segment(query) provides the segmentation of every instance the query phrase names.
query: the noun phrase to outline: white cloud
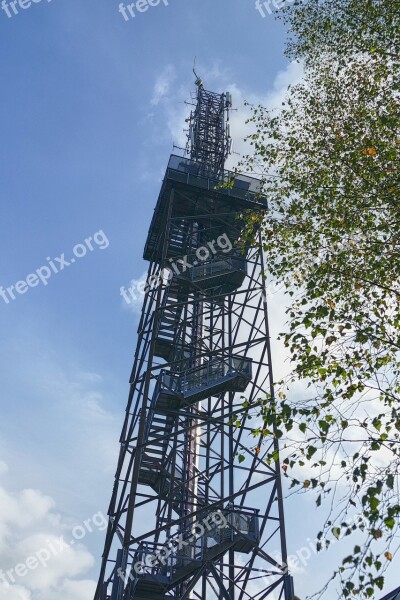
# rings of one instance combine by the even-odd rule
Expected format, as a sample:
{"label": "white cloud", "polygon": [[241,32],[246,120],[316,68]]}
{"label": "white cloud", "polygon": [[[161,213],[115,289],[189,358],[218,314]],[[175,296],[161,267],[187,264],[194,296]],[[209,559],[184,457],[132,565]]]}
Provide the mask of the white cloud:
{"label": "white cloud", "polygon": [[[267,90],[262,94],[255,94],[244,89],[235,84],[231,84],[227,88],[231,93],[233,98],[234,106],[237,110],[231,112],[231,133],[233,140],[233,150],[236,154],[231,156],[227,167],[232,168],[242,156],[251,153],[251,148],[245,139],[251,133],[251,124],[246,124],[246,120],[251,117],[251,105],[257,106],[261,105],[271,110],[279,110],[287,95],[288,86],[298,84],[303,78],[304,74],[303,65],[294,62],[287,65],[285,69],[277,73],[271,89]],[[249,102],[249,106],[245,106],[245,102]]]}
{"label": "white cloud", "polygon": [[8,473],[9,469],[8,465],[3,461],[0,461],[0,476],[4,475]]}
{"label": "white cloud", "polygon": [[[303,65],[292,61],[287,67],[276,74],[273,84],[262,93],[254,93],[233,82],[231,73],[215,65],[210,69],[200,71],[206,89],[217,89],[231,92],[235,110],[231,111],[230,118],[234,154],[229,160],[227,168],[234,168],[240,157],[250,152],[250,147],[243,140],[251,132],[251,126],[246,124],[246,120],[251,116],[251,106],[245,106],[246,101],[252,105],[262,105],[273,111],[280,108],[287,92],[288,86],[298,84],[303,78],[304,74]],[[173,77],[166,68],[159,79],[159,94],[154,94],[151,102],[154,106],[154,99],[163,98],[164,102],[163,108],[166,112],[166,122],[169,130],[169,134],[177,145],[183,148],[186,144],[186,135],[184,131],[184,123],[190,111],[190,107],[180,102],[180,98],[188,98],[188,90],[181,86],[172,90],[172,86],[166,83]]]}
{"label": "white cloud", "polygon": [[[144,290],[149,286],[156,290],[159,282],[159,273],[149,277],[148,272],[144,272],[139,278],[131,280],[130,284],[126,288],[122,286],[121,290],[122,304],[123,308],[128,309],[136,315],[140,315],[142,310],[145,294]],[[167,283],[170,272],[167,268],[162,271],[162,276],[164,284]]]}
{"label": "white cloud", "polygon": [[38,521],[46,520],[50,510],[53,508],[54,504],[53,500],[37,491],[28,489],[24,490],[18,494],[8,493],[4,488],[0,488],[0,558],[3,554],[5,561],[10,550],[11,539],[16,539],[21,529],[24,530],[35,526]]}
{"label": "white cloud", "polygon": [[49,593],[40,594],[40,600],[54,600],[54,596],[62,597],[63,600],[90,600],[94,595],[96,585],[94,581],[88,580],[68,580],[67,578],[57,590],[53,590]]}
{"label": "white cloud", "polygon": [[[94,558],[83,545],[70,545],[64,548],[62,541],[59,536],[49,535],[43,533],[31,536],[21,541],[14,549],[16,561],[20,558],[23,564],[28,557],[35,556],[40,552],[43,559],[43,566],[39,565],[37,569],[29,571],[25,578],[24,582],[27,587],[34,591],[39,591],[49,589],[60,585],[64,578],[77,577],[87,572],[94,564]],[[72,541],[66,537],[64,542],[69,543]]]}
{"label": "white cloud", "polygon": [[[12,490],[0,485],[0,600],[52,600],[62,592],[63,599],[80,600],[90,596],[94,583],[86,579],[96,560],[86,547],[93,546],[100,529],[97,525],[80,542],[73,540],[73,529],[99,510],[99,494],[88,487],[84,496],[74,503],[74,491],[81,475],[74,475],[78,470],[74,465],[88,464],[100,474],[109,470],[114,472],[117,455],[119,426],[118,419],[106,409],[107,402],[112,406],[109,393],[106,400],[101,378],[95,373],[81,371],[66,365],[61,368],[53,353],[45,353],[38,350],[31,353],[33,360],[24,362],[23,379],[30,381],[30,394],[27,406],[36,406],[27,419],[27,424],[43,442],[47,443],[43,473],[41,478],[41,457],[35,454],[35,444],[28,438],[23,452],[19,453],[2,441],[9,464],[13,466],[7,479]],[[18,480],[22,477],[43,486],[46,480],[53,494],[57,494],[58,502],[65,510],[85,511],[79,518],[60,514],[52,497],[40,490],[21,486]],[[5,363],[10,364],[9,375],[11,381],[13,372],[12,364],[18,364],[17,356],[26,344],[13,340],[8,349]],[[47,565],[26,570],[28,557],[37,557],[41,551]],[[73,545],[61,552],[59,540],[63,536],[67,543],[74,541]],[[49,476],[52,472],[57,472],[63,487]],[[7,473],[6,463],[0,462],[0,474]],[[53,418],[57,420],[56,434],[53,434]],[[2,581],[8,583],[10,587],[2,586]]]}
{"label": "white cloud", "polygon": [[80,377],[83,382],[92,383],[100,383],[103,381],[103,377],[99,374],[90,372],[83,372],[79,374]]}
{"label": "white cloud", "polygon": [[36,490],[26,489],[17,494],[0,487],[0,562],[2,570],[0,574],[0,600],[49,600],[64,590],[63,599],[82,599],[93,590],[94,583],[87,580],[81,581],[72,579],[85,574],[95,563],[94,558],[82,543],[74,540],[73,531],[66,520],[54,511],[55,505],[53,499]]}
{"label": "white cloud", "polygon": [[27,489],[17,493],[8,492],[4,488],[0,488],[0,524],[7,527],[12,526],[14,534],[16,533],[15,528],[21,529],[25,529],[34,525],[39,521],[45,522],[55,504],[52,498],[44,495],[39,491]]}
{"label": "white cloud", "polygon": [[31,600],[32,597],[30,591],[22,586],[11,585],[9,586],[5,586],[0,583],[0,600]]}
{"label": "white cloud", "polygon": [[151,105],[155,106],[159,105],[161,101],[167,97],[170,91],[172,86],[175,81],[177,76],[175,68],[171,65],[167,65],[158,77],[155,83],[153,91],[153,95],[151,101]]}
{"label": "white cloud", "polygon": [[140,315],[144,299],[144,290],[147,280],[147,271],[140,276],[140,277],[136,279],[132,279],[128,287],[126,288],[122,288],[124,292],[121,291],[122,300],[122,304],[124,308],[128,309],[136,315]]}

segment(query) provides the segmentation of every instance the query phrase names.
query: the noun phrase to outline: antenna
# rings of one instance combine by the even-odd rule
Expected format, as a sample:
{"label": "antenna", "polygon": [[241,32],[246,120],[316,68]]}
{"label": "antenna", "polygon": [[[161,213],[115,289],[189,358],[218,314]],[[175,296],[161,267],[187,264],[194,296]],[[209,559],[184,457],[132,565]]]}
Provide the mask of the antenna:
{"label": "antenna", "polygon": [[193,72],[196,78],[196,79],[195,83],[198,88],[202,88],[203,86],[203,82],[196,72],[195,67],[196,69],[196,56],[194,59]]}
{"label": "antenna", "polygon": [[196,58],[192,69],[196,79],[197,92],[195,104],[190,116],[186,121],[189,125],[187,136],[186,156],[198,163],[200,171],[209,177],[217,179],[223,176],[226,160],[231,152],[232,147],[231,132],[229,122],[229,111],[232,104],[232,97],[230,93],[220,94],[208,91],[204,87],[203,83],[196,70]]}

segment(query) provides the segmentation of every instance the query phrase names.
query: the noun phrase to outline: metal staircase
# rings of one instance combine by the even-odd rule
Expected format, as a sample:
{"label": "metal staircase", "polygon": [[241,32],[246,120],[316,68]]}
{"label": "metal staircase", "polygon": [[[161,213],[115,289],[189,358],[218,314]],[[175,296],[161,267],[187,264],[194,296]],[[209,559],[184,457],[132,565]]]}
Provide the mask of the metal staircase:
{"label": "metal staircase", "polygon": [[166,458],[168,447],[168,439],[172,431],[174,420],[166,414],[160,415],[153,414],[151,419],[148,423],[148,429],[145,440],[145,448],[142,459],[139,477],[139,482],[145,485],[150,485],[153,489],[158,490],[161,484],[160,479],[161,474],[167,475],[169,472],[165,467]]}
{"label": "metal staircase", "polygon": [[[257,544],[259,537],[259,524],[258,511],[246,509],[242,507],[229,506],[220,513],[224,520],[221,526],[208,527],[206,533],[194,540],[192,530],[185,531],[180,538],[184,543],[184,547],[177,540],[175,550],[173,538],[166,553],[166,546],[160,544],[144,543],[140,545],[135,555],[133,563],[132,583],[129,597],[138,600],[162,600],[167,597],[166,593],[188,578],[194,575],[207,564],[215,562],[230,550],[247,554]],[[206,519],[207,513],[202,515]]]}
{"label": "metal staircase", "polygon": [[182,292],[178,281],[176,277],[172,277],[170,284],[165,291],[162,303],[158,312],[158,322],[155,334],[155,345],[154,354],[168,362],[173,362],[183,357],[181,352],[177,351],[182,348],[183,326],[182,317],[184,296],[182,296]]}
{"label": "metal staircase", "polygon": [[163,371],[159,375],[153,395],[151,411],[148,418],[144,444],[145,448],[142,457],[139,474],[139,483],[150,487],[163,498],[172,493],[171,501],[176,512],[178,504],[182,499],[182,486],[184,479],[183,471],[177,466],[173,467],[172,457],[169,453],[168,441],[171,435],[174,424],[174,418],[171,413],[201,400],[227,391],[236,392],[243,392],[251,380],[252,374],[252,360],[235,356],[230,356],[215,359],[203,365],[188,370],[180,374],[173,374]]}

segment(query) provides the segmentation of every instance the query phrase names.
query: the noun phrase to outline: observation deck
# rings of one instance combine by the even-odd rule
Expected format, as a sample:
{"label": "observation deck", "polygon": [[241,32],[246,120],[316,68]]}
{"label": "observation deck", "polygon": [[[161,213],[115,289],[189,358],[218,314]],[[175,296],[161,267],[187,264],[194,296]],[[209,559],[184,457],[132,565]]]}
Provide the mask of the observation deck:
{"label": "observation deck", "polygon": [[[238,240],[245,224],[237,216],[245,210],[266,210],[268,201],[261,193],[261,183],[259,179],[225,170],[220,179],[213,179],[202,171],[203,165],[187,158],[171,155],[152,220],[144,252],[144,260],[159,262],[163,259],[164,242],[166,242],[166,259],[189,254],[209,241],[215,240],[219,235],[228,234],[232,242]],[[165,240],[165,226],[169,217],[173,225],[169,234],[169,240]]]}

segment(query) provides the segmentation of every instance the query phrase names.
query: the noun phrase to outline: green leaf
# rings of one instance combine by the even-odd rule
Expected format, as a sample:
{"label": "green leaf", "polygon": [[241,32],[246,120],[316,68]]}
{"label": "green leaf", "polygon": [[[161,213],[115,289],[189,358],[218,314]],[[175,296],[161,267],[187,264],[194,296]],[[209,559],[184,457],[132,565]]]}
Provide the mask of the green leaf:
{"label": "green leaf", "polygon": [[386,482],[388,488],[393,490],[394,486],[394,476],[391,474],[390,473],[387,477]]}
{"label": "green leaf", "polygon": [[393,529],[396,523],[394,518],[392,517],[387,517],[384,521],[385,524],[388,529]]}
{"label": "green leaf", "polygon": [[382,425],[381,421],[377,418],[374,418],[372,422],[373,426],[379,431],[380,431]]}
{"label": "green leaf", "polygon": [[377,587],[382,591],[383,589],[384,583],[384,579],[381,575],[380,577],[375,578],[374,582]]}
{"label": "green leaf", "polygon": [[313,447],[314,446],[309,446],[307,449],[307,458],[309,461],[316,452],[317,452],[317,448]]}

